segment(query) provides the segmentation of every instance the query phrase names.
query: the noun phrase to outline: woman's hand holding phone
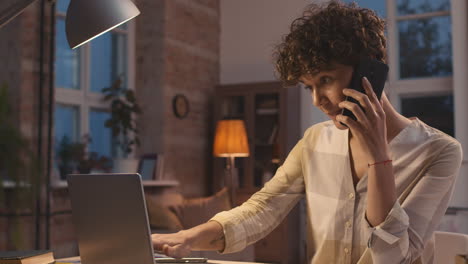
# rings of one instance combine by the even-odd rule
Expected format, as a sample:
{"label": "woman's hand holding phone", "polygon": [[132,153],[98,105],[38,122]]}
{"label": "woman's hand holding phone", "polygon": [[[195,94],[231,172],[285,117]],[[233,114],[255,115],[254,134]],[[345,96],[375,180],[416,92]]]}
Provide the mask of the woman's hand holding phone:
{"label": "woman's hand holding phone", "polygon": [[345,101],[342,102],[338,105],[343,109],[342,114],[337,116],[337,120],[346,126],[351,130],[351,135],[356,137],[362,146],[368,150],[365,152],[369,154],[368,161],[371,162],[376,159],[383,158],[388,154],[387,149],[386,120],[384,111],[380,100],[385,84],[388,72],[388,66],[380,61],[368,58],[361,58],[360,62],[353,70],[353,74],[349,85],[350,89],[344,89],[343,92],[346,97]]}
{"label": "woman's hand holding phone", "polygon": [[343,92],[347,97],[350,97],[357,101],[359,104],[348,101],[344,101],[339,104],[340,108],[346,109],[352,112],[356,118],[356,120],[348,116],[342,115],[337,115],[337,120],[348,126],[351,131],[352,136],[356,138],[360,145],[366,149],[365,153],[369,154],[368,161],[370,162],[387,159],[388,155],[387,133],[386,126],[386,117],[381,103],[373,89],[371,84],[367,78],[363,77],[361,81],[365,92],[366,93],[362,93],[353,89],[344,89]]}
{"label": "woman's hand holding phone", "polygon": [[[358,64],[354,67],[352,76],[351,80],[349,84],[349,88],[350,88],[364,94],[366,93],[362,82],[362,78],[366,77],[370,83],[372,89],[376,95],[379,100],[382,94],[384,88],[388,73],[389,67],[385,64],[377,60],[368,58],[361,58]],[[343,108],[342,115],[348,116],[355,120],[357,119],[353,112],[345,108]],[[355,103],[359,105],[359,102],[352,97],[346,96],[346,100]]]}

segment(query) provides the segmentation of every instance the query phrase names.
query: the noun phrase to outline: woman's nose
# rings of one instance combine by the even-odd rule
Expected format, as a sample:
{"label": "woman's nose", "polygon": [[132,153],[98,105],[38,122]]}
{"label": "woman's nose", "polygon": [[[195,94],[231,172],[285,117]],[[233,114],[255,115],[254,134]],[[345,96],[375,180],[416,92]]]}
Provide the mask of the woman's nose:
{"label": "woman's nose", "polygon": [[324,99],[325,99],[323,95],[318,90],[320,89],[313,89],[312,93],[312,99],[313,105],[317,107],[321,105],[322,104]]}

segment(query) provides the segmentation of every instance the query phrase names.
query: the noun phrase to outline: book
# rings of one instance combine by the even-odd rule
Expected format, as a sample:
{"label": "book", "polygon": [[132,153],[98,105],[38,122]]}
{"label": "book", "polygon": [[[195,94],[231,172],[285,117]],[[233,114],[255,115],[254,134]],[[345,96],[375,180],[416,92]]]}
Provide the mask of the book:
{"label": "book", "polygon": [[30,250],[28,251],[6,251],[0,252],[0,264],[47,264],[55,262],[52,250]]}
{"label": "book", "polygon": [[274,144],[276,141],[276,139],[278,131],[278,124],[275,123],[275,124],[270,135],[268,140],[268,144]]}
{"label": "book", "polygon": [[457,255],[455,258],[455,264],[467,264],[468,262],[468,257],[465,255]]}

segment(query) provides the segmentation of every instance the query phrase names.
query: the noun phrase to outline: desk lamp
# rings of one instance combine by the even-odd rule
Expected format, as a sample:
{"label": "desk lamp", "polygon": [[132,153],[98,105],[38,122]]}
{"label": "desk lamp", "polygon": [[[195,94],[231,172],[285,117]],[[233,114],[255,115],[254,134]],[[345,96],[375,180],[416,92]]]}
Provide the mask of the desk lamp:
{"label": "desk lamp", "polygon": [[[129,0],[71,0],[70,4],[67,11],[66,22],[66,33],[69,44],[72,49],[76,48],[114,28],[130,20],[140,14],[138,8]],[[6,3],[2,1],[0,5],[0,28],[22,12],[27,7],[37,0],[7,0]]]}
{"label": "desk lamp", "polygon": [[218,121],[216,129],[213,152],[215,157],[223,157],[227,158],[226,166],[227,178],[229,181],[231,200],[232,205],[236,206],[235,193],[238,184],[238,179],[237,172],[235,168],[235,157],[249,157],[249,149],[245,126],[244,121],[239,119],[225,119]]}

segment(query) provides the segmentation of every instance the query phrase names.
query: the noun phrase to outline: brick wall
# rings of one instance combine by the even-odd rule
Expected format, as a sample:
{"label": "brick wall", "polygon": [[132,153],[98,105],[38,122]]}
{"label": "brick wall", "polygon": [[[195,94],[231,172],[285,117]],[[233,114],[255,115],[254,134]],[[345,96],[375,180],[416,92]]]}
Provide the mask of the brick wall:
{"label": "brick wall", "polygon": [[[145,145],[151,146],[159,152],[164,154],[164,174],[166,178],[180,180],[182,193],[187,196],[201,196],[209,194],[209,182],[211,175],[211,151],[212,133],[211,120],[212,104],[214,87],[219,81],[219,1],[165,0],[167,1],[138,0],[137,4],[143,12],[137,20],[137,87],[139,95],[156,95],[143,98],[142,137]],[[172,100],[176,94],[183,94],[188,98],[190,111],[186,119],[177,119],[173,113]],[[145,10],[155,10],[146,13]],[[147,146],[143,151],[149,151]]]}
{"label": "brick wall", "polygon": [[72,222],[71,207],[69,196],[68,189],[64,188],[54,189],[52,193],[51,210],[52,215],[50,219],[50,241],[55,257],[64,257],[78,254],[78,246],[76,240],[76,233]]}
{"label": "brick wall", "polygon": [[10,100],[15,107],[16,108],[12,109],[15,115],[12,119],[18,120],[16,114],[18,110],[16,102],[19,100],[18,95],[19,89],[14,89],[20,86],[21,79],[20,64],[20,46],[16,44],[20,34],[18,30],[21,24],[19,19],[15,19],[7,25],[0,29],[0,60],[1,64],[0,69],[0,85],[7,84],[9,89]]}
{"label": "brick wall", "polygon": [[163,45],[164,31],[164,18],[165,6],[164,1],[158,0],[137,0],[135,3],[142,12],[134,21],[136,24],[136,31],[135,54],[136,60],[135,64],[136,78],[136,94],[143,111],[138,124],[140,132],[139,136],[142,143],[139,150],[140,154],[151,153],[163,153],[162,141],[163,125],[163,111],[164,101],[160,98],[163,98],[163,70],[165,66]]}

